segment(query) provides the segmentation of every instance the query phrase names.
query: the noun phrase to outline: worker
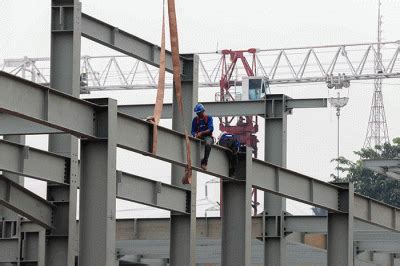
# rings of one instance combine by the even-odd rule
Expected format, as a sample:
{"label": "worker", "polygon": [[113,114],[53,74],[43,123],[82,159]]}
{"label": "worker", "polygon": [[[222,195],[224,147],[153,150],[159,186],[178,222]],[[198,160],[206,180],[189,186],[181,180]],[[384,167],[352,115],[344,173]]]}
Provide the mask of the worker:
{"label": "worker", "polygon": [[203,170],[207,170],[208,160],[211,150],[211,145],[215,142],[212,134],[214,129],[213,124],[213,118],[205,114],[205,110],[204,106],[200,103],[195,106],[194,111],[197,115],[192,121],[192,127],[191,132],[192,136],[205,141],[205,151],[203,159],[201,161],[201,167]]}
{"label": "worker", "polygon": [[229,163],[229,176],[231,177],[235,175],[235,169],[238,162],[238,154],[240,146],[240,143],[235,135],[226,133],[227,132],[222,132],[219,137],[218,143],[219,145],[229,149],[226,153],[228,157]]}

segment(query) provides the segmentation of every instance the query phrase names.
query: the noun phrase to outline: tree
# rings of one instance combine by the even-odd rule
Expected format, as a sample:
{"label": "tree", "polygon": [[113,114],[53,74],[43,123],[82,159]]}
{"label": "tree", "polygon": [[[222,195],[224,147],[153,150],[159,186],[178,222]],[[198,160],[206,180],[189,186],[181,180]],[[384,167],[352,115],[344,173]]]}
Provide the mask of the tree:
{"label": "tree", "polygon": [[367,159],[391,159],[400,157],[400,138],[395,138],[392,145],[388,143],[381,146],[376,146],[376,150],[369,148],[354,152],[357,155],[361,158],[355,162],[353,162],[343,157],[332,160],[338,162],[339,160],[339,171],[343,173],[344,178],[339,178],[333,174],[330,176],[334,179],[333,183],[338,182],[353,182],[354,186],[356,192],[374,199],[379,200],[394,206],[400,207],[400,181],[388,177],[374,172],[362,167],[362,160]]}

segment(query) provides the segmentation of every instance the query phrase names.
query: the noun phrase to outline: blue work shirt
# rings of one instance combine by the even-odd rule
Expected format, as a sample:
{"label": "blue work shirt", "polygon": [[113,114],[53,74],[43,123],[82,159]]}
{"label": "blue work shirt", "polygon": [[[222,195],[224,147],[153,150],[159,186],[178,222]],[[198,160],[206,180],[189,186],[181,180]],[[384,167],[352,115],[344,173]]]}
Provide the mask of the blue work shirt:
{"label": "blue work shirt", "polygon": [[[207,119],[202,119],[198,117],[193,118],[192,122],[192,126],[191,133],[193,137],[194,135],[195,137],[196,133],[205,131],[209,129],[210,131],[210,136],[212,136],[212,133],[214,129],[213,124],[213,119],[211,116],[207,116]],[[207,120],[207,124],[206,122],[205,120]]]}
{"label": "blue work shirt", "polygon": [[225,142],[225,143],[231,140],[232,140],[231,144],[228,144],[232,150],[238,151],[240,146],[240,143],[236,136],[232,134],[226,133],[220,137],[219,143],[221,144]]}

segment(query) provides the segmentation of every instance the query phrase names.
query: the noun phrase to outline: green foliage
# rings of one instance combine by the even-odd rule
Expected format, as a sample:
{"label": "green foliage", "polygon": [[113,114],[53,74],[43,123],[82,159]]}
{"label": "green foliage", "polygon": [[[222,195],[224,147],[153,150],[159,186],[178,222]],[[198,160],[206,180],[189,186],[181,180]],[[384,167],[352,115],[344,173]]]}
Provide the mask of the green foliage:
{"label": "green foliage", "polygon": [[372,171],[362,167],[362,160],[367,159],[391,159],[400,157],[400,138],[395,138],[392,144],[385,144],[382,146],[376,146],[376,150],[372,149],[362,149],[354,153],[361,158],[355,162],[353,162],[343,157],[331,161],[339,162],[339,170],[344,178],[339,178],[333,174],[330,176],[335,180],[332,182],[347,182],[349,181],[354,183],[355,191],[361,194],[384,202],[388,204],[400,207],[400,181],[375,173]]}

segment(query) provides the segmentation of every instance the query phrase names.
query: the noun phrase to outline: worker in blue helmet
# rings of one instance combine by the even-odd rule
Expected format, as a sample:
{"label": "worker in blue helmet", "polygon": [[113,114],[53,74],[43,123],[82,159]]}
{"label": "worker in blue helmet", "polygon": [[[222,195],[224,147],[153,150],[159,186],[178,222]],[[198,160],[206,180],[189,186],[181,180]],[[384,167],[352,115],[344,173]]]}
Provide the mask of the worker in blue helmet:
{"label": "worker in blue helmet", "polygon": [[207,170],[208,161],[211,150],[211,145],[215,142],[212,134],[214,130],[213,123],[213,118],[205,114],[205,110],[204,106],[200,103],[195,106],[194,111],[197,115],[192,121],[192,127],[191,132],[192,136],[200,139],[205,141],[205,151],[203,159],[201,161],[201,167],[203,170]]}
{"label": "worker in blue helmet", "polygon": [[226,132],[222,132],[219,137],[218,140],[218,144],[228,149],[226,152],[229,162],[229,176],[231,177],[235,175],[235,169],[238,162],[238,154],[240,146],[240,143],[237,136]]}

